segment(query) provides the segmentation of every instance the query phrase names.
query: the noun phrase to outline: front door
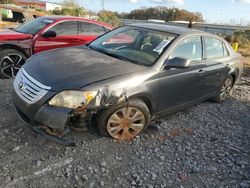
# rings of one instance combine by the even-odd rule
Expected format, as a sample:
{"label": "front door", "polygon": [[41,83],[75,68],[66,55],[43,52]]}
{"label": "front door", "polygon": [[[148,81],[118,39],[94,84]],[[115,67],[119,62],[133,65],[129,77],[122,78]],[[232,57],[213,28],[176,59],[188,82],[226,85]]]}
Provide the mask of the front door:
{"label": "front door", "polygon": [[176,57],[180,57],[192,60],[191,65],[187,68],[178,69],[176,68],[172,68],[167,70],[163,69],[160,74],[159,85],[159,91],[160,95],[158,107],[158,111],[161,112],[171,110],[177,107],[180,107],[187,104],[199,99],[204,96],[204,92],[202,90],[203,84],[205,80],[205,74],[204,69],[206,66],[205,61],[202,54],[202,41],[200,36],[193,36],[183,39],[177,46],[173,51],[168,59],[171,59]]}
{"label": "front door", "polygon": [[39,35],[36,39],[34,43],[34,53],[36,53],[48,50],[57,48],[61,48],[70,46],[74,46],[82,44],[82,42],[77,35],[77,22],[75,21],[66,21],[58,23],[57,24],[53,26],[48,30],[46,31],[52,31],[56,32],[56,37],[43,37],[40,33]]}

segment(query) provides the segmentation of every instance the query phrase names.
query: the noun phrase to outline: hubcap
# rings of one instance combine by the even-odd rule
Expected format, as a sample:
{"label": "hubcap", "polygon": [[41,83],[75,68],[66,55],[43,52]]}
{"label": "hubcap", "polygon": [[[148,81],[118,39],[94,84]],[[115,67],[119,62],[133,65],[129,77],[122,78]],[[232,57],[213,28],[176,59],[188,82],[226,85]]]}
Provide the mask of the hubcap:
{"label": "hubcap", "polygon": [[125,107],[113,113],[108,120],[107,124],[107,128],[108,132],[113,138],[118,139],[130,139],[134,137],[140,133],[142,131],[145,124],[145,118],[143,114],[139,109],[131,107]]}
{"label": "hubcap", "polygon": [[0,70],[2,74],[3,75],[7,78],[14,78],[18,71],[21,67],[24,64],[25,60],[21,55],[17,54],[10,54],[8,55],[3,57],[0,63]]}
{"label": "hubcap", "polygon": [[230,94],[232,87],[232,81],[229,77],[224,83],[221,89],[220,96],[222,100],[226,99]]}

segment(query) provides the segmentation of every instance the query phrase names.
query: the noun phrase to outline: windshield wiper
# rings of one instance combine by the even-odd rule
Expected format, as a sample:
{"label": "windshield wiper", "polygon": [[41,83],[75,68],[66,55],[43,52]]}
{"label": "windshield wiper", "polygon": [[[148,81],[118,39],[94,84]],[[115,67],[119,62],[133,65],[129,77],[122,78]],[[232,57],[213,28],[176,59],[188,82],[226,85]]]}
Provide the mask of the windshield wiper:
{"label": "windshield wiper", "polygon": [[130,59],[120,55],[109,52],[109,51],[98,48],[94,48],[93,46],[89,45],[88,46],[89,48],[93,50],[97,51],[106,55],[119,59],[124,61],[128,61],[135,64],[141,64],[141,63]]}
{"label": "windshield wiper", "polygon": [[127,60],[127,59],[123,57],[116,54],[114,54],[108,51],[98,48],[94,48],[93,46],[89,45],[88,47],[91,49],[99,52],[107,55],[113,57],[123,60]]}
{"label": "windshield wiper", "polygon": [[117,58],[124,61],[127,61],[128,59],[124,57],[117,54],[116,54],[103,50],[102,52],[105,54],[110,56],[113,57]]}

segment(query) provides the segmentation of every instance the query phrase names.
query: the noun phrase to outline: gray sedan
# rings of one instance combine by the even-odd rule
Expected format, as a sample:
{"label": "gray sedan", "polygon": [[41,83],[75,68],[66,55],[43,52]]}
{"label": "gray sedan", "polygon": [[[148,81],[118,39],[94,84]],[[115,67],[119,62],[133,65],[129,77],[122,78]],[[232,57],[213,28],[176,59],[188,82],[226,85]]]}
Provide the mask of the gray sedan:
{"label": "gray sedan", "polygon": [[223,102],[230,94],[231,89],[240,77],[243,66],[241,55],[235,52],[227,41],[217,36],[200,31],[158,24],[136,24],[118,28],[98,38],[88,45],[54,50],[38,54],[31,57],[18,73],[14,82],[13,98],[17,113],[33,130],[52,140],[62,144],[69,145],[74,144],[63,136],[70,130],[77,130],[85,128],[86,124],[90,122],[96,122],[99,133],[118,139],[131,139],[143,131],[153,118],[157,118],[187,106],[211,99],[217,102]]}

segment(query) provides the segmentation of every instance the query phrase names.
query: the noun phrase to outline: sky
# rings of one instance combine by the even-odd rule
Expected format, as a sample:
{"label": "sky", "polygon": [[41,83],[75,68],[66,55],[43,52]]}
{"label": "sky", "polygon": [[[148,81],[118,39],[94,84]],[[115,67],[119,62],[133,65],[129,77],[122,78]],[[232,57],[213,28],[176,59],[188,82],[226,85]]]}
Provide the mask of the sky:
{"label": "sky", "polygon": [[[164,6],[169,7],[174,7],[178,8],[185,9],[192,12],[197,12],[197,11],[201,12],[204,17],[206,22],[213,23],[221,23],[242,24],[247,25],[245,24],[250,24],[250,0],[104,0],[105,4],[105,10],[108,10],[122,12],[128,12],[134,9],[144,7]],[[77,2],[85,8],[89,10],[96,11],[100,11],[102,8],[101,0],[77,0]]]}

